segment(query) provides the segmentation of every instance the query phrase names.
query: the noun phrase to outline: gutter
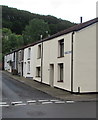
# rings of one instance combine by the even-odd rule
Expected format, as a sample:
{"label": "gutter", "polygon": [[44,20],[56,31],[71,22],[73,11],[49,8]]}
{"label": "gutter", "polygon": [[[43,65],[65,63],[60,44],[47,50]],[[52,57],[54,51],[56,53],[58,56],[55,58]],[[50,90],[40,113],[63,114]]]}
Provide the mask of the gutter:
{"label": "gutter", "polygon": [[73,92],[73,46],[74,34],[74,30],[72,33],[71,42],[72,42],[71,46],[72,50],[70,51],[72,51],[71,58],[71,92]]}

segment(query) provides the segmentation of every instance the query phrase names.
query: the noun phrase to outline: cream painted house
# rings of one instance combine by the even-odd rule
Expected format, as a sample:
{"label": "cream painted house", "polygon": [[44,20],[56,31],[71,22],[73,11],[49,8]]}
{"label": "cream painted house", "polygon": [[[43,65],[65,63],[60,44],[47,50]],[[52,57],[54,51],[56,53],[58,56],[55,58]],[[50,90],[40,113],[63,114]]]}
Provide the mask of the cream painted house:
{"label": "cream painted house", "polygon": [[33,78],[33,79],[38,81],[41,82],[41,42],[40,44],[32,45],[24,49],[24,61],[23,76],[26,77]]}
{"label": "cream painted house", "polygon": [[94,19],[80,24],[63,31],[60,32],[42,40],[24,47],[24,51],[23,68],[23,76],[31,78],[31,80],[35,80],[39,82],[44,83],[51,86],[51,87],[55,87],[63,89],[72,92],[77,93],[81,93],[98,92],[98,90],[96,86],[96,25],[98,25],[98,17]]}
{"label": "cream painted house", "polygon": [[83,92],[98,92],[98,88],[96,86],[96,80],[97,82],[96,75],[96,32],[97,34],[96,28],[96,24],[98,24],[98,22],[96,23],[84,28],[79,31],[75,32],[74,36],[73,53],[73,91],[76,92],[78,91]]}

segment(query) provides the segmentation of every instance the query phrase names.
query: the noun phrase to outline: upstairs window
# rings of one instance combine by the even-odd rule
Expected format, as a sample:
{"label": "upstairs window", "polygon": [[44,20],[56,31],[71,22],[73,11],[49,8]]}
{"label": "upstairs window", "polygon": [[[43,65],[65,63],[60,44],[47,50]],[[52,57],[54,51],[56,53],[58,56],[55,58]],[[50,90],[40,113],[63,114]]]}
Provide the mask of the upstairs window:
{"label": "upstairs window", "polygon": [[58,42],[59,46],[58,44],[59,48],[59,57],[64,57],[64,39],[63,39]]}
{"label": "upstairs window", "polygon": [[30,59],[31,55],[31,48],[28,48],[28,59]]}
{"label": "upstairs window", "polygon": [[28,61],[27,72],[27,74],[30,74],[30,61]]}
{"label": "upstairs window", "polygon": [[24,60],[24,50],[22,50],[22,60]]}
{"label": "upstairs window", "polygon": [[40,59],[41,57],[41,45],[38,45],[38,54],[37,58]]}
{"label": "upstairs window", "polygon": [[36,77],[41,77],[41,67],[36,67]]}
{"label": "upstairs window", "polygon": [[21,51],[19,51],[19,55],[18,58],[20,62],[21,60]]}
{"label": "upstairs window", "polygon": [[63,69],[63,63],[59,63],[61,64],[58,64],[58,76],[59,74],[58,82],[63,82],[64,77],[63,76],[64,67]]}

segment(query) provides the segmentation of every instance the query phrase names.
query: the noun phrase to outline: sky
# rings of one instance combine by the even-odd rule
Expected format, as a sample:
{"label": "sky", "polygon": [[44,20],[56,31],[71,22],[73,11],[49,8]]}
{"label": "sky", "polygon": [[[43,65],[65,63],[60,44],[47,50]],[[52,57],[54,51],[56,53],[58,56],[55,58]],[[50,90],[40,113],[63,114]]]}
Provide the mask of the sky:
{"label": "sky", "polygon": [[31,13],[35,13],[43,15],[51,15],[61,19],[70,21],[75,23],[79,23],[80,22],[80,18],[82,15],[83,19],[83,22],[90,20],[96,17],[96,3],[98,0],[0,0],[0,5],[6,5],[10,7],[16,8],[21,10],[25,10],[31,12]]}

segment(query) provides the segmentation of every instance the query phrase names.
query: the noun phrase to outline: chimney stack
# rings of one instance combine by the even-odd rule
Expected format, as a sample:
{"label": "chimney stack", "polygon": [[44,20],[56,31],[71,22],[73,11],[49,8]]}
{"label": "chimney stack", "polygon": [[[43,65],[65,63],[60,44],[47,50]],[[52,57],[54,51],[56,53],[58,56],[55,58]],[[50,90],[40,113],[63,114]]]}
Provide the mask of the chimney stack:
{"label": "chimney stack", "polygon": [[80,17],[80,23],[82,23],[82,17]]}

